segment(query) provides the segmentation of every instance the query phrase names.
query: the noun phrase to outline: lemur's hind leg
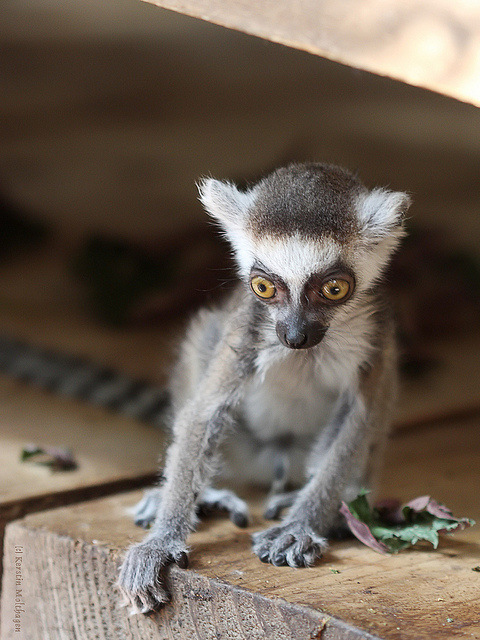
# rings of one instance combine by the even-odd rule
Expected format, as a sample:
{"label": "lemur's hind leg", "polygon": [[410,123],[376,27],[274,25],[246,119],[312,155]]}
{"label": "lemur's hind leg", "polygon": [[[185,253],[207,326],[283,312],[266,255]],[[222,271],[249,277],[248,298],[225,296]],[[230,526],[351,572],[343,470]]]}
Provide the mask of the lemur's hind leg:
{"label": "lemur's hind leg", "polygon": [[140,501],[133,507],[132,511],[134,522],[136,525],[146,529],[153,523],[159,506],[161,501],[161,488],[153,488],[146,491]]}
{"label": "lemur's hind leg", "polygon": [[[226,511],[233,523],[240,527],[247,527],[249,520],[248,505],[232,491],[224,489],[217,489],[208,487],[204,490],[197,502],[197,511],[207,513],[216,510]],[[148,528],[153,522],[161,502],[161,495],[162,489],[161,487],[148,490],[138,504],[134,507],[133,512],[134,520],[135,524],[144,528]]]}
{"label": "lemur's hind leg", "polygon": [[232,491],[225,489],[217,489],[209,487],[204,490],[199,499],[197,505],[197,509],[201,512],[208,512],[214,510],[226,511],[229,515],[231,521],[239,527],[244,527],[248,526],[249,520],[248,505]]}
{"label": "lemur's hind leg", "polygon": [[279,518],[282,511],[292,505],[297,495],[298,491],[285,491],[289,481],[290,463],[290,458],[288,452],[282,447],[274,452],[274,475],[272,484],[265,506],[263,515],[267,519],[275,520]]}
{"label": "lemur's hind leg", "polygon": [[263,514],[266,519],[273,520],[279,519],[280,515],[283,510],[292,506],[298,494],[298,490],[283,493],[273,494],[268,497],[265,505],[264,514]]}

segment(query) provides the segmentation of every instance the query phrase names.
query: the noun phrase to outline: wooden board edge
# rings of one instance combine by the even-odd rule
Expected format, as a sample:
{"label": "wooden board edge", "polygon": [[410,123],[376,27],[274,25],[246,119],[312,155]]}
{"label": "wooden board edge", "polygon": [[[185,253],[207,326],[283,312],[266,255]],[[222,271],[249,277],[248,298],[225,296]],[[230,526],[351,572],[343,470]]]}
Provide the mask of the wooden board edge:
{"label": "wooden board edge", "polygon": [[[378,31],[382,26],[381,17],[376,25],[377,35],[368,43],[379,47],[373,51],[363,52],[361,45],[349,50],[335,39],[335,27],[321,37],[318,32],[304,36],[282,20],[277,22],[268,18],[266,10],[263,15],[257,10],[258,4],[232,1],[224,4],[225,8],[217,2],[207,4],[202,0],[142,0],[156,6],[289,47],[305,51],[337,63],[402,82],[414,86],[448,96],[462,102],[480,107],[480,95],[475,78],[479,70],[473,43],[467,60],[463,60],[464,50],[456,47],[456,29],[461,28],[469,32],[471,42],[480,41],[480,35],[469,28],[453,10],[450,15],[444,10],[443,14],[428,7],[419,7],[419,24],[408,25],[409,8],[391,4],[391,14],[401,13],[402,22],[399,17],[398,24],[390,24],[383,31],[388,34],[395,26],[400,30],[396,52],[378,39]],[[408,28],[415,33],[428,23],[429,18],[432,23],[432,47],[440,46],[441,37],[445,38],[445,71],[435,80],[431,72],[431,65],[429,60],[421,64],[421,50],[417,59],[413,56],[409,64],[400,65],[401,53],[408,54],[408,45],[402,40],[407,40],[410,35]],[[322,16],[327,23],[331,22],[328,9]],[[390,40],[395,44],[395,37],[391,34]],[[340,40],[345,38],[346,33],[342,32]],[[358,35],[352,31],[352,40]],[[383,14],[389,14],[384,6]],[[279,13],[287,13],[283,7]],[[345,23],[350,15],[345,15]],[[431,34],[423,33],[425,38]]]}
{"label": "wooden board edge", "polygon": [[123,478],[91,485],[31,496],[22,500],[6,501],[0,504],[0,592],[1,588],[4,532],[9,523],[24,517],[29,514],[99,498],[152,485],[158,480],[158,473],[148,473],[128,478]]}
{"label": "wooden board edge", "polygon": [[152,485],[158,480],[158,472],[150,472],[142,474],[106,481],[93,482],[92,484],[34,495],[21,500],[7,500],[0,503],[0,521],[4,520],[8,522],[22,518],[30,513],[48,510],[54,508],[104,497],[114,494],[125,492]]}
{"label": "wooden board edge", "polygon": [[[168,584],[172,597],[171,603],[151,617],[129,615],[129,611],[120,605],[121,598],[115,586],[121,555],[120,550],[99,546],[43,529],[32,528],[23,519],[7,524],[5,540],[5,562],[0,617],[2,621],[1,640],[33,640],[50,637],[50,630],[61,628],[66,632],[82,629],[83,637],[119,638],[128,636],[132,640],[160,640],[166,637],[182,640],[193,637],[212,638],[285,640],[382,640],[369,632],[355,628],[341,620],[307,606],[291,603],[279,598],[270,598],[228,583],[173,566],[170,571]],[[15,616],[15,600],[19,595],[22,605]]]}

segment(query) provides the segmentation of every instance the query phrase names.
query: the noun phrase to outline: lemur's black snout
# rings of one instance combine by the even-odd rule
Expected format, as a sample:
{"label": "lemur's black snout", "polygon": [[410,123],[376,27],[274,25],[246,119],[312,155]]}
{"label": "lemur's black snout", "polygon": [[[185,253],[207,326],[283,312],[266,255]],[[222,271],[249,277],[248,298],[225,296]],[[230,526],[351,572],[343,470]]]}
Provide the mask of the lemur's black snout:
{"label": "lemur's black snout", "polygon": [[283,345],[291,349],[306,349],[317,345],[323,338],[328,328],[316,324],[304,324],[298,325],[295,323],[283,323],[279,322],[277,325],[277,334]]}
{"label": "lemur's black snout", "polygon": [[287,335],[289,334],[285,334],[284,341],[287,346],[293,349],[297,349],[301,348],[306,344],[308,340],[308,335],[301,333],[291,336]]}

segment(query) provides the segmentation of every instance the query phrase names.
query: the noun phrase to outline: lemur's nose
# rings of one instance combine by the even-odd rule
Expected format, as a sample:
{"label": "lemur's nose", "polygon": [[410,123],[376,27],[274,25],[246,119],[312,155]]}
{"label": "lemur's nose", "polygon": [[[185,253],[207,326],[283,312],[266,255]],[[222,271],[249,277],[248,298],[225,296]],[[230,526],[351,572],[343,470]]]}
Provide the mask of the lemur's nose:
{"label": "lemur's nose", "polygon": [[291,349],[306,349],[317,345],[324,337],[328,327],[318,322],[312,322],[308,323],[304,321],[297,320],[294,318],[289,321],[282,321],[277,323],[276,330],[278,337],[283,345]]}
{"label": "lemur's nose", "polygon": [[284,336],[284,339],[287,346],[293,349],[298,349],[305,345],[307,341],[308,337],[305,333],[299,333],[289,334],[287,331]]}

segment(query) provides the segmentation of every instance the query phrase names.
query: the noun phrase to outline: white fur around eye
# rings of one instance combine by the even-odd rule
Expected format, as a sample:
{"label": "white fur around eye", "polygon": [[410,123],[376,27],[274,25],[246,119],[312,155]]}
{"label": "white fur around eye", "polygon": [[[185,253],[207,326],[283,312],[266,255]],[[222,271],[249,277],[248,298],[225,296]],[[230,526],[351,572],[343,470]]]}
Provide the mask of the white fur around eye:
{"label": "white fur around eye", "polygon": [[314,273],[328,270],[338,259],[341,250],[337,242],[329,238],[324,238],[318,241],[307,240],[299,236],[290,236],[279,238],[268,236],[258,239],[244,236],[243,246],[248,245],[249,249],[237,254],[242,273],[247,276],[255,260],[260,262],[268,272],[279,276],[287,285],[293,298],[299,299],[306,280]]}
{"label": "white fur around eye", "polygon": [[306,279],[313,273],[325,271],[340,260],[344,260],[355,272],[360,290],[370,287],[382,274],[403,235],[402,218],[410,203],[408,194],[379,188],[369,191],[365,190],[356,196],[355,207],[359,229],[358,237],[345,246],[327,235],[312,241],[299,235],[276,237],[271,235],[259,236],[250,232],[244,222],[255,203],[258,193],[257,186],[242,192],[232,183],[208,178],[199,183],[200,200],[209,214],[219,223],[231,244],[242,278],[247,279],[255,261],[260,261],[267,271],[282,278],[289,287],[293,298],[299,299]]}
{"label": "white fur around eye", "polygon": [[267,236],[255,242],[255,256],[273,272],[287,281],[303,281],[312,274],[326,269],[339,256],[340,248],[334,239],[324,238],[314,242],[295,235],[281,238]]}

